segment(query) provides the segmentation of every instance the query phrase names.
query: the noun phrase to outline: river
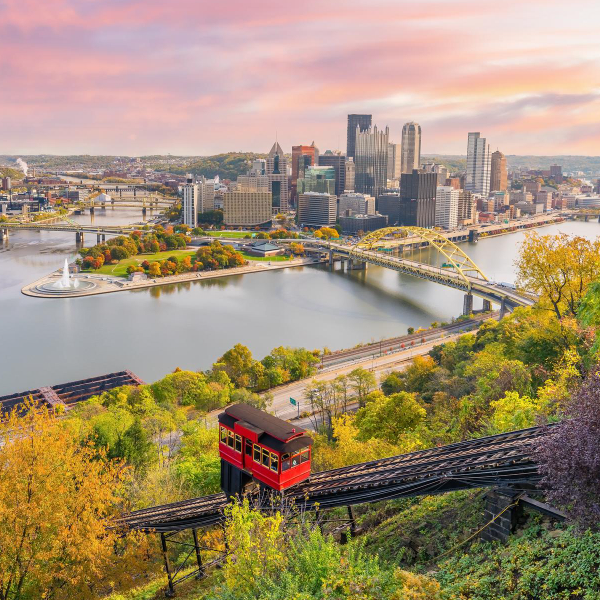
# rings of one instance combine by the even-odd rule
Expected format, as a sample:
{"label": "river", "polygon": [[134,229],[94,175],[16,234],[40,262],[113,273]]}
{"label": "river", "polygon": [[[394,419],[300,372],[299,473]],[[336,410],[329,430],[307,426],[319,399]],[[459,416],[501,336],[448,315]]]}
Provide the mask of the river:
{"label": "river", "polygon": [[[0,248],[0,395],[128,369],[150,383],[178,367],[194,370],[207,369],[223,352],[238,342],[247,345],[258,359],[278,345],[339,349],[406,333],[407,327],[427,326],[433,321],[446,321],[462,312],[463,293],[378,267],[347,273],[321,265],[279,270],[105,295],[68,299],[41,299],[22,296],[21,287],[60,267],[65,259],[76,256],[75,234],[48,232],[14,232]],[[464,244],[464,249],[491,280],[514,281],[514,262],[524,233],[520,233],[482,240],[477,244]],[[87,223],[127,223],[141,221],[140,211],[115,209],[74,218]],[[569,222],[537,230],[544,234],[560,231],[591,237],[600,234],[599,223]],[[476,309],[482,304],[476,299]]]}

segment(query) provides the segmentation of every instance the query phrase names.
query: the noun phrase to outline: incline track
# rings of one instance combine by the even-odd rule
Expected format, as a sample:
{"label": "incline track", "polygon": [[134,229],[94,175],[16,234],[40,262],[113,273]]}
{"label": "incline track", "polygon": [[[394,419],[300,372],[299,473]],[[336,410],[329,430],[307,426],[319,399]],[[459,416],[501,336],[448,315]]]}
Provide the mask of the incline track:
{"label": "incline track", "polygon": [[[547,434],[548,429],[538,427],[481,438],[313,474],[310,479],[288,490],[285,495],[286,500],[293,500],[298,508],[308,510],[365,503],[410,496],[425,495],[470,488],[516,485],[533,486],[539,481],[537,466],[532,458],[531,448],[534,441]],[[223,493],[149,508],[123,515],[118,525],[140,530],[164,533],[216,524],[223,519],[223,510],[228,502]]]}

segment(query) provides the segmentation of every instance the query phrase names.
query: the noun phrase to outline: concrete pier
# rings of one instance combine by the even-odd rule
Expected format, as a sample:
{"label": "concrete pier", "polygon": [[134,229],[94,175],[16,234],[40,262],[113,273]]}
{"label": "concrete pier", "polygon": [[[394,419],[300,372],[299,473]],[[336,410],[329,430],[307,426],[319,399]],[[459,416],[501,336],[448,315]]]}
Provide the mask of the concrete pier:
{"label": "concrete pier", "polygon": [[487,312],[491,311],[492,307],[491,306],[491,301],[484,299],[483,302],[483,311],[486,312]]}
{"label": "concrete pier", "polygon": [[473,313],[473,297],[472,293],[467,293],[469,294],[465,294],[464,298],[463,307],[463,315],[467,316]]}

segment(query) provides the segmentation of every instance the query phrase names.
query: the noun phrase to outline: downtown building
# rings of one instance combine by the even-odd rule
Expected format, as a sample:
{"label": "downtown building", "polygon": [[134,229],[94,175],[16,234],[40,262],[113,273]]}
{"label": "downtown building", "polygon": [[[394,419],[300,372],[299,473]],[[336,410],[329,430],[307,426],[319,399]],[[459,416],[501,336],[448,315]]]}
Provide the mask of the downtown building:
{"label": "downtown building", "polygon": [[355,192],[376,196],[387,188],[387,174],[388,158],[389,128],[387,127],[382,132],[375,126],[363,132],[356,129],[355,166]]}
{"label": "downtown building", "polygon": [[399,191],[391,191],[391,190],[376,197],[376,209],[378,213],[386,216],[388,224],[391,226],[399,224],[400,214],[400,206],[401,200]]}
{"label": "downtown building", "polygon": [[389,143],[388,146],[388,156],[387,177],[388,181],[399,181],[402,172],[401,167],[401,144]]}
{"label": "downtown building", "polygon": [[471,192],[460,189],[458,197],[458,225],[471,225],[477,223],[477,203]]}
{"label": "downtown building", "polygon": [[297,183],[298,179],[303,178],[306,170],[310,166],[314,166],[319,164],[319,151],[314,142],[308,146],[304,145],[292,146],[291,182],[291,202],[294,206],[297,202]]}
{"label": "downtown building", "polygon": [[297,180],[298,195],[312,192],[325,193],[335,195],[336,181],[336,173],[333,166],[310,166],[306,168],[303,178]]}
{"label": "downtown building", "polygon": [[499,151],[495,151],[491,156],[490,181],[490,192],[501,191],[506,191],[508,187],[508,182],[507,163],[505,155]]}
{"label": "downtown building", "polygon": [[298,201],[297,217],[300,227],[313,227],[332,226],[336,224],[337,210],[337,197],[333,194],[313,192],[299,194]]}
{"label": "downtown building", "polygon": [[346,157],[355,159],[356,135],[357,131],[364,132],[371,128],[372,120],[372,115],[360,114],[348,114],[347,129],[347,148]]}
{"label": "downtown building", "polygon": [[441,227],[447,230],[452,230],[457,228],[458,222],[458,213],[459,191],[450,186],[438,186],[436,190],[435,221],[436,227]]}
{"label": "downtown building", "polygon": [[401,179],[399,214],[399,225],[404,226],[415,226],[425,228],[431,228],[435,226],[436,193],[437,187],[437,174],[433,173],[425,173],[419,170],[415,169],[412,173],[408,174],[403,173]]}
{"label": "downtown building", "polygon": [[467,166],[465,186],[465,190],[488,197],[490,190],[490,179],[491,161],[490,148],[486,138],[482,138],[479,132],[469,132],[468,137],[467,160]]}
{"label": "downtown building", "polygon": [[278,142],[274,142],[266,160],[265,173],[268,179],[269,192],[272,194],[272,208],[276,213],[288,211],[289,207],[288,174],[288,162]]}
{"label": "downtown building", "polygon": [[[331,167],[335,170],[335,193],[338,197],[346,191],[346,178],[347,170],[346,166],[347,162],[345,155],[338,152],[336,154],[328,149],[325,153],[319,156],[318,163],[320,166]],[[353,177],[352,179],[352,189],[354,188]],[[354,166],[353,162],[348,162],[353,166]]]}
{"label": "downtown building", "polygon": [[266,191],[239,191],[234,191],[223,193],[223,221],[226,226],[250,228],[270,225],[272,218],[272,196],[270,192]]}
{"label": "downtown building", "polygon": [[354,192],[355,193],[345,193],[339,196],[338,201],[338,217],[349,216],[353,214],[366,215],[375,215],[375,198],[371,196]]}
{"label": "downtown building", "polygon": [[404,125],[402,130],[401,151],[401,173],[412,174],[413,171],[420,168],[421,142],[421,129],[420,125],[414,122],[409,122]]}

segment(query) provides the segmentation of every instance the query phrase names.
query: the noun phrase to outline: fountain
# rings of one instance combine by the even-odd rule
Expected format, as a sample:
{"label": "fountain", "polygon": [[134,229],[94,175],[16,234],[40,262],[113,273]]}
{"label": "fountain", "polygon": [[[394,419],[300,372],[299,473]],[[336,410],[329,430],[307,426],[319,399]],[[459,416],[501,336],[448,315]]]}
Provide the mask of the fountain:
{"label": "fountain", "polygon": [[57,295],[66,294],[70,295],[89,290],[97,286],[96,284],[90,281],[81,281],[78,277],[74,277],[69,274],[68,260],[65,259],[60,279],[53,281],[40,284],[35,287],[36,291],[51,295]]}

